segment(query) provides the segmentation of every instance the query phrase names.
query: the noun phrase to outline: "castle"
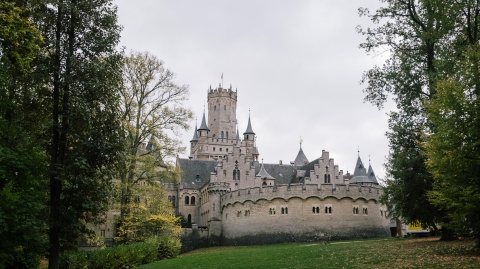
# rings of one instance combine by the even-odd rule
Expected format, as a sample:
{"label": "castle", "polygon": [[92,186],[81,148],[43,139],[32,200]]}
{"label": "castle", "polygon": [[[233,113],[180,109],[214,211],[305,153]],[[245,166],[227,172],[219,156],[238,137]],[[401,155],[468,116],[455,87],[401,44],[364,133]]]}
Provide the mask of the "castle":
{"label": "castle", "polygon": [[204,112],[200,127],[196,126],[190,144],[190,155],[188,159],[177,158],[176,164],[180,171],[179,184],[165,184],[166,190],[177,214],[182,215],[193,232],[200,233],[200,237],[207,238],[210,245],[261,244],[268,243],[375,237],[386,237],[389,233],[389,221],[385,206],[378,201],[383,192],[370,165],[367,171],[359,155],[353,175],[344,174],[329,156],[329,152],[323,150],[320,157],[309,162],[301,147],[294,162],[270,164],[259,162],[259,152],[256,145],[256,137],[249,115],[248,124],[242,138],[238,130],[236,114],[237,102],[237,92],[220,86],[216,89],[208,89],[208,125]]}

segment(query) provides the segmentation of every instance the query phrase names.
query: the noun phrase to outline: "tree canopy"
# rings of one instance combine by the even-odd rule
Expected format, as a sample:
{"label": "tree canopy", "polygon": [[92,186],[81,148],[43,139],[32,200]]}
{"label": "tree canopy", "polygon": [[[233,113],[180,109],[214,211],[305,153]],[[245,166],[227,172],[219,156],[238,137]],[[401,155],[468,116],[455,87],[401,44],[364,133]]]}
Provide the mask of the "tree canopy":
{"label": "tree canopy", "polygon": [[[466,75],[474,78],[475,68],[466,71],[465,62],[475,67],[474,55],[479,39],[479,3],[474,1],[407,0],[403,1],[382,0],[383,6],[372,14],[368,9],[359,8],[360,15],[369,17],[377,26],[370,28],[358,28],[359,32],[366,36],[366,41],[359,46],[369,52],[387,52],[389,56],[382,66],[375,66],[364,73],[362,80],[365,85],[366,100],[381,108],[390,96],[396,104],[397,110],[390,113],[388,138],[390,145],[390,154],[387,165],[388,179],[384,198],[394,216],[400,216],[409,221],[419,220],[425,226],[439,223],[445,228],[459,228],[454,223],[459,221],[466,224],[456,213],[458,208],[443,205],[441,192],[447,193],[460,186],[460,184],[449,190],[444,184],[448,177],[449,187],[463,181],[477,171],[471,166],[465,170],[465,174],[449,173],[439,168],[445,160],[459,166],[448,166],[453,170],[462,169],[462,165],[453,161],[462,155],[458,152],[447,154],[438,143],[449,141],[444,139],[447,132],[457,132],[455,125],[446,125],[447,119],[444,113],[454,100],[455,89],[463,88],[466,96],[469,90],[471,99],[477,99],[475,82],[467,87],[464,83]],[[476,142],[468,143],[470,139],[476,140],[475,135],[458,137],[456,142],[467,139],[463,142],[471,152],[476,152]],[[470,187],[477,188],[479,181],[470,181]],[[468,105],[457,99],[457,105]],[[454,77],[460,84],[452,85]],[[472,123],[476,122],[476,115],[470,119]],[[454,137],[448,137],[453,146]],[[446,94],[448,88],[453,92]],[[463,122],[460,116],[458,124]]]}

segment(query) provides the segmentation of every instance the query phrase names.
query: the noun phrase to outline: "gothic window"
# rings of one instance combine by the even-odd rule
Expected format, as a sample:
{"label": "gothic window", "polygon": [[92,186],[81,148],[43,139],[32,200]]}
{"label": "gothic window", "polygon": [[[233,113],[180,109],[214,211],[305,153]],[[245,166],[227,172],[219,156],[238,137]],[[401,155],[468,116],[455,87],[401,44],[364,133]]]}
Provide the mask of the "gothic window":
{"label": "gothic window", "polygon": [[368,215],[368,208],[364,207],[363,209],[363,213],[364,215]]}
{"label": "gothic window", "polygon": [[213,147],[213,151],[215,151],[215,147]]}
{"label": "gothic window", "polygon": [[196,197],[192,196],[190,201],[191,205],[195,205],[195,198]]}
{"label": "gothic window", "polygon": [[281,210],[281,214],[288,214],[288,207],[282,207]]}
{"label": "gothic window", "polygon": [[226,131],[226,139],[228,142],[228,131]]}
{"label": "gothic window", "polygon": [[189,200],[190,202],[189,197],[189,196],[185,196],[185,205],[189,205]]}
{"label": "gothic window", "polygon": [[332,206],[330,205],[326,206],[325,207],[325,214],[331,214],[332,212]]}
{"label": "gothic window", "polygon": [[313,206],[312,209],[312,213],[315,214],[319,214],[320,212],[320,207],[318,206]]}
{"label": "gothic window", "polygon": [[192,217],[191,214],[188,214],[187,221],[187,227],[190,228],[191,228],[192,221]]}
{"label": "gothic window", "polygon": [[330,173],[329,175],[328,173],[327,177],[328,183],[331,183]]}
{"label": "gothic window", "polygon": [[354,215],[358,215],[359,214],[359,210],[358,206],[354,206],[353,209],[353,213]]}
{"label": "gothic window", "polygon": [[276,213],[275,207],[270,207],[269,210],[269,215],[275,215]]}

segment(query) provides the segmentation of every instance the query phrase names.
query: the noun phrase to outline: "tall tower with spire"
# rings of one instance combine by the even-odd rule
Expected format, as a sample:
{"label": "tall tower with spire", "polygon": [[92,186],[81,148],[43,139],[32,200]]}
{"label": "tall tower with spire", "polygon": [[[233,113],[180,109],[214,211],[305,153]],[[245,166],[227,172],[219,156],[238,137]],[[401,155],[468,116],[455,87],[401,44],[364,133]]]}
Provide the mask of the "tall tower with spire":
{"label": "tall tower with spire", "polygon": [[210,130],[211,137],[215,139],[219,139],[219,142],[233,142],[236,138],[236,127],[237,121],[236,117],[237,101],[237,92],[232,90],[232,86],[228,89],[223,89],[220,84],[219,89],[214,89],[210,88],[208,92],[208,127]]}
{"label": "tall tower with spire", "polygon": [[206,111],[204,111],[201,123],[199,127],[195,126],[195,130],[190,145],[190,159],[210,160],[227,158],[229,154],[233,154],[235,148],[240,156],[241,154],[245,160],[249,162],[258,160],[259,153],[255,143],[256,139],[249,115],[247,128],[243,136],[243,140],[240,139],[240,135],[238,131],[238,125],[236,116],[237,102],[237,90],[233,91],[231,86],[227,89],[222,88],[221,85],[216,89],[209,88],[208,93],[208,121],[206,118]]}

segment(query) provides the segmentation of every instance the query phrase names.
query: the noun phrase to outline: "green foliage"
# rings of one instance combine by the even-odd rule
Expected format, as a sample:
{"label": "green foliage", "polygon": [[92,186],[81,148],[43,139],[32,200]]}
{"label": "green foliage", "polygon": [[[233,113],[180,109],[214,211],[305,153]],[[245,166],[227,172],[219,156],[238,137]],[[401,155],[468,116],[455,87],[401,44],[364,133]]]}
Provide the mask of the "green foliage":
{"label": "green foliage", "polygon": [[480,75],[479,71],[480,47],[476,45],[465,53],[465,60],[461,63],[457,73],[451,77],[439,82],[437,86],[437,94],[427,106],[428,115],[435,127],[434,132],[426,135],[426,146],[429,159],[427,163],[435,178],[434,187],[430,194],[431,201],[440,208],[444,209],[447,213],[450,221],[449,225],[462,234],[471,235],[480,241],[480,207],[480,181],[478,177],[480,170],[480,103],[478,99],[480,92]]}
{"label": "green foliage", "polygon": [[[178,177],[178,173],[172,162],[173,157],[184,150],[177,138],[178,130],[188,128],[188,122],[192,117],[192,112],[182,106],[189,94],[187,85],[177,85],[174,81],[174,73],[165,68],[163,61],[148,53],[133,52],[123,59],[123,84],[121,90],[121,99],[120,108],[122,112],[121,119],[124,136],[124,149],[121,153],[122,161],[119,165],[120,192],[119,199],[121,216],[117,239],[124,242],[144,240],[144,238],[163,233],[167,230],[176,230],[179,226],[175,217],[172,213],[171,205],[167,202],[162,192],[161,182],[174,182]],[[160,193],[162,194],[143,196],[149,193]],[[142,197],[139,204],[137,197]],[[141,205],[148,202],[148,206]]]}
{"label": "green foliage", "polygon": [[144,264],[150,263],[154,261],[176,257],[179,253],[180,249],[179,239],[173,236],[162,236],[160,237],[154,237],[150,238],[144,242],[140,242],[117,246],[115,247],[89,251],[72,251],[64,253],[61,259],[60,268],[77,269],[81,269],[85,268],[94,269],[125,268],[128,266],[131,268]]}
{"label": "green foliage", "polygon": [[[366,99],[379,107],[383,106],[389,95],[393,96],[398,111],[390,114],[388,137],[391,151],[387,167],[389,177],[383,201],[387,202],[390,211],[396,216],[401,216],[408,221],[418,220],[426,226],[441,222],[446,236],[448,227],[473,226],[474,221],[463,221],[468,218],[460,207],[445,205],[446,199],[439,194],[452,190],[451,197],[457,199],[465,195],[472,199],[461,201],[469,207],[476,203],[474,196],[469,195],[477,190],[478,182],[467,178],[468,184],[457,184],[457,178],[477,174],[472,154],[477,151],[476,142],[470,141],[477,139],[475,131],[479,126],[476,122],[476,115],[465,101],[456,101],[462,113],[468,110],[467,114],[453,120],[444,121],[449,114],[441,113],[456,100],[453,95],[447,98],[438,95],[453,90],[450,94],[454,94],[460,84],[466,96],[475,99],[478,94],[478,57],[471,54],[473,47],[477,47],[480,39],[480,3],[473,1],[448,1],[432,0],[394,1],[384,0],[384,5],[371,16],[367,9],[360,9],[361,15],[369,16],[377,26],[373,28],[363,29],[359,28],[359,32],[366,36],[366,42],[359,46],[370,52],[388,51],[389,55],[382,67],[377,66],[364,73],[362,82],[367,84],[365,89]],[[472,126],[466,133],[457,127],[467,117]],[[461,150],[470,151],[468,157],[458,149],[451,151],[440,146],[441,142],[450,143],[447,148],[459,146]],[[447,186],[441,184],[439,178],[448,178]],[[470,72],[465,72],[465,62],[469,63]],[[450,221],[464,223],[458,224],[447,225]],[[459,135],[455,137],[450,135],[459,131]],[[456,111],[452,117],[462,115]],[[464,83],[474,83],[465,87]],[[459,174],[462,170],[466,176]],[[437,116],[434,110],[440,111]],[[451,83],[457,81],[457,86]]]}
{"label": "green foliage", "polygon": [[128,214],[124,216],[122,224],[117,231],[118,236],[116,240],[126,242],[135,242],[144,241],[154,236],[167,235],[179,236],[181,229],[179,220],[174,214],[170,203],[165,196],[162,186],[158,182],[150,183],[142,181],[133,186],[132,193],[134,201],[125,206],[128,208]]}
{"label": "green foliage", "polygon": [[1,2],[0,7],[0,202],[0,268],[36,268],[44,255],[47,247],[47,240],[46,236],[47,228],[47,210],[45,204],[47,195],[45,189],[47,173],[46,167],[48,159],[42,146],[43,124],[45,120],[45,111],[41,106],[43,99],[39,92],[39,87],[34,86],[31,81],[35,80],[34,67],[40,46],[43,45],[42,38],[37,28],[32,24],[29,10],[25,7],[18,6],[11,2]]}

